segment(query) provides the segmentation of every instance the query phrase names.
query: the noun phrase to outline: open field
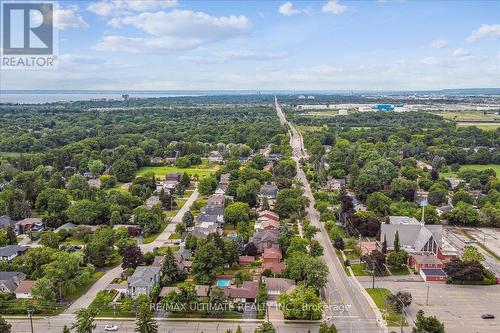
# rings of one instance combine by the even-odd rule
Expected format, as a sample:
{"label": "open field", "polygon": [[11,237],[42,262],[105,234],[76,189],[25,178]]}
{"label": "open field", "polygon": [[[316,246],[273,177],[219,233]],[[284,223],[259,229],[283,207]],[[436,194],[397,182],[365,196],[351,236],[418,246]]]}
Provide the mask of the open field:
{"label": "open field", "polygon": [[465,127],[474,126],[480,129],[488,131],[493,131],[500,127],[500,122],[496,123],[486,123],[462,122],[458,122],[457,125],[459,127]]}
{"label": "open field", "polygon": [[157,178],[163,178],[166,174],[171,173],[179,173],[183,174],[185,172],[190,175],[194,175],[196,174],[201,177],[205,177],[210,175],[218,170],[218,165],[202,164],[203,165],[186,168],[181,168],[173,166],[151,166],[143,167],[139,168],[138,172],[137,172],[136,176],[141,176],[147,173],[153,172]]}
{"label": "open field", "polygon": [[[468,165],[464,165],[460,167],[460,171],[465,170],[476,170],[481,171],[487,169],[492,169],[496,171],[497,176],[500,176],[500,165],[498,164],[493,164],[479,165],[472,164]],[[449,172],[445,173],[440,173],[445,177],[456,177],[458,173],[452,172]]]}
{"label": "open field", "polygon": [[435,114],[444,117],[442,118],[458,121],[485,121],[500,120],[500,116],[493,114],[485,114],[481,111],[453,111],[455,112],[449,111],[451,112],[437,112],[433,114]]}

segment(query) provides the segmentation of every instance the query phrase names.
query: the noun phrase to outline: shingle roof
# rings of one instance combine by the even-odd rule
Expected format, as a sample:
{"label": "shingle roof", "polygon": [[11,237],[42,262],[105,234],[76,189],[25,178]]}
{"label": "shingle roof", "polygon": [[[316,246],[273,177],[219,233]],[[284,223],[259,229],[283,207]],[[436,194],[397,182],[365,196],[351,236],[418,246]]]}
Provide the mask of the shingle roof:
{"label": "shingle roof", "polygon": [[275,290],[279,291],[283,293],[287,292],[293,289],[296,285],[294,280],[282,278],[275,278],[263,277],[263,282],[266,286],[267,291],[268,290]]}
{"label": "shingle roof", "polygon": [[256,298],[258,293],[259,283],[255,281],[244,281],[241,287],[225,287],[223,288],[224,292],[228,297],[233,298]]}
{"label": "shingle roof", "polygon": [[282,258],[282,254],[280,249],[274,248],[267,248],[265,249],[264,249],[262,257],[265,259],[280,259]]}
{"label": "shingle roof", "polygon": [[412,248],[416,251],[420,251],[430,238],[432,236],[440,247],[442,240],[442,234],[443,230],[441,225],[431,225],[411,224],[389,224],[383,223],[381,226],[380,239],[383,240],[385,235],[389,249],[393,246],[396,232],[398,230],[401,247],[408,247]]}
{"label": "shingle roof", "polygon": [[154,276],[159,274],[160,270],[160,268],[159,267],[147,266],[141,266],[137,267],[133,274],[133,275],[128,278],[128,282],[129,286],[138,286],[146,284],[146,285],[150,285],[150,281]]}
{"label": "shingle roof", "polygon": [[21,281],[16,289],[15,288],[15,293],[29,293],[35,284],[35,281],[29,280],[23,280],[25,281]]}

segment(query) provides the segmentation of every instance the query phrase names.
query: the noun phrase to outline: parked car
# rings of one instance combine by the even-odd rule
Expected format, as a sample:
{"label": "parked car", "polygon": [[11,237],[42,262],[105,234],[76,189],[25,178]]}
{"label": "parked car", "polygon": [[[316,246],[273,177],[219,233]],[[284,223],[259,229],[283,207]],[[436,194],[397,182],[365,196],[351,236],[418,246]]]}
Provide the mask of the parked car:
{"label": "parked car", "polygon": [[483,319],[493,319],[496,317],[492,314],[488,313],[486,314],[484,314],[480,317]]}
{"label": "parked car", "polygon": [[107,331],[116,331],[118,330],[118,326],[110,324],[108,324],[104,326],[104,330]]}

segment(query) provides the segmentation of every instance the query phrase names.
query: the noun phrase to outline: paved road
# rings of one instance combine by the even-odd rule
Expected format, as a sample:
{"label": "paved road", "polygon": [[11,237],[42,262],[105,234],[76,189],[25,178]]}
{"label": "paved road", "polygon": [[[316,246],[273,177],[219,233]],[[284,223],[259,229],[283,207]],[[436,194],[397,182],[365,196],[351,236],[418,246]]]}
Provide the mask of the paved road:
{"label": "paved road", "polygon": [[346,275],[341,264],[332,247],[328,234],[319,219],[319,213],[314,207],[315,201],[305,174],[299,163],[300,159],[307,156],[304,149],[302,136],[300,134],[292,124],[288,122],[276,98],[275,101],[275,107],[281,123],[289,128],[291,133],[291,138],[290,142],[293,150],[293,157],[297,164],[297,177],[304,185],[304,195],[309,198],[310,204],[306,209],[307,214],[311,224],[319,228],[320,232],[315,237],[323,247],[324,251],[323,259],[329,268],[329,272],[327,284],[323,294],[328,304],[326,314],[328,319],[332,318],[334,323],[348,319],[349,322],[356,322],[358,327],[353,328],[354,332],[377,332],[385,330],[377,323],[377,313],[380,319],[380,312],[367,301],[365,291],[357,283],[354,279]]}
{"label": "paved road", "polygon": [[[104,289],[114,279],[120,277],[123,270],[120,265],[106,272],[106,274],[100,279],[82,296],[74,302],[65,310],[64,314],[73,314],[79,309],[88,307],[95,298],[98,292]],[[141,244],[139,245],[143,253],[154,250],[154,248],[164,246],[165,242],[167,242],[171,234],[174,232],[176,224],[182,221],[182,218],[185,212],[187,212],[193,203],[198,198],[199,194],[198,189],[195,189],[183,206],[171,220],[171,221],[160,235],[152,242],[148,244]]]}
{"label": "paved road", "polygon": [[[253,320],[242,320],[229,322],[213,319],[215,320],[198,321],[192,320],[166,321],[158,318],[159,332],[163,333],[171,331],[173,333],[225,333],[227,329],[232,329],[233,333],[239,325],[244,333],[254,333],[254,330],[261,324]],[[48,319],[33,319],[34,333],[61,333],[64,325],[69,327],[72,320],[72,315],[63,315]],[[279,321],[273,321],[273,324],[279,333],[317,333],[319,329],[319,323],[299,323]],[[335,323],[339,332],[353,332],[374,333],[379,331],[376,329],[365,328],[365,322],[354,318],[339,318]],[[135,323],[134,319],[117,319],[119,320],[110,319],[108,320],[98,320],[94,333],[104,333],[104,325],[112,323],[119,327],[117,333],[134,333]],[[10,319],[7,321],[13,325],[13,332],[18,333],[31,333],[30,324],[28,320],[16,319]]]}
{"label": "paved road", "polygon": [[500,262],[494,257],[489,253],[476,244],[477,242],[481,242],[484,240],[476,236],[476,243],[470,244],[464,242],[469,239],[464,235],[459,232],[459,227],[444,227],[444,236],[451,244],[454,247],[458,250],[460,254],[463,252],[463,248],[468,245],[471,245],[477,248],[479,252],[484,255],[485,259],[482,264],[489,269],[498,277],[500,277]]}

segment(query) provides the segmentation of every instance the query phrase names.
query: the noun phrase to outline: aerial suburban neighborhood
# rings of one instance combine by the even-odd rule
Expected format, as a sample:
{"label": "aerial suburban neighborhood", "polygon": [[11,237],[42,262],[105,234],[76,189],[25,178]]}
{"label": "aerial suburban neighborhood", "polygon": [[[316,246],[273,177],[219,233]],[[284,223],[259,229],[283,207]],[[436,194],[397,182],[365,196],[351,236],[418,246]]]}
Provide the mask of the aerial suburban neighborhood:
{"label": "aerial suburban neighborhood", "polygon": [[500,329],[500,18],[500,0],[455,1],[237,0],[226,1],[146,0],[0,0],[0,333],[451,333],[499,333]]}

